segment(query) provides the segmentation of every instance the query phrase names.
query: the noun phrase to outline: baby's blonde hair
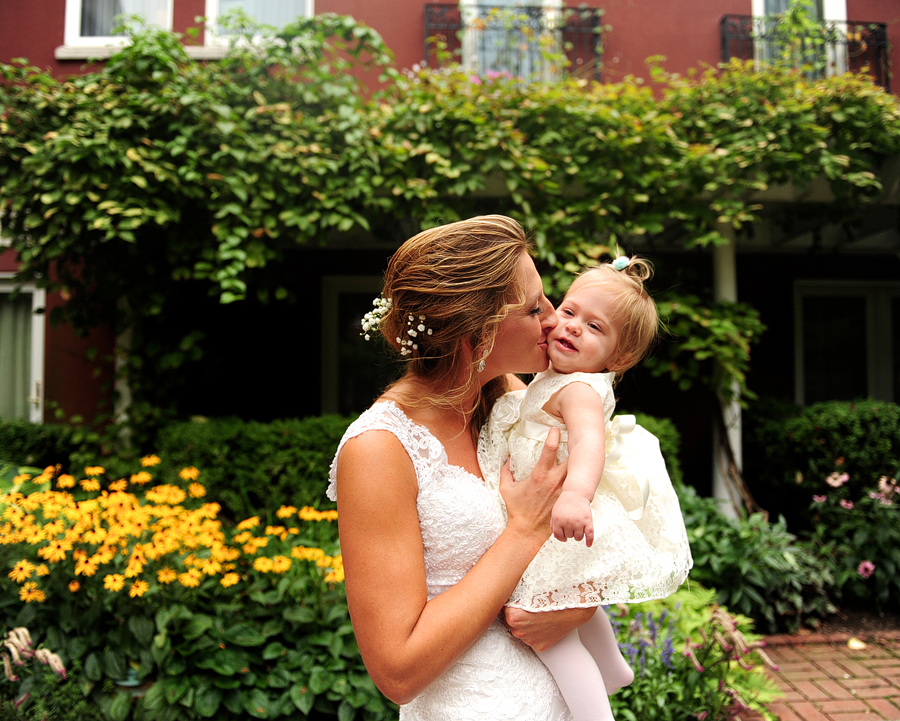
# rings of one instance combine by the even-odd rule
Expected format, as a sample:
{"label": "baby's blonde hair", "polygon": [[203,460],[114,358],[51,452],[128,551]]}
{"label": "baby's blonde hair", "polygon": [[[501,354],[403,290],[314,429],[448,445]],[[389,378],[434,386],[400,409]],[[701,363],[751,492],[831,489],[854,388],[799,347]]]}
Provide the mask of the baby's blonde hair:
{"label": "baby's blonde hair", "polygon": [[659,319],[655,302],[648,293],[644,284],[653,276],[653,267],[649,261],[636,256],[630,258],[623,269],[617,270],[611,262],[588,268],[576,277],[569,289],[569,293],[584,287],[597,287],[613,295],[612,312],[613,318],[620,326],[617,350],[618,362],[615,368],[618,377],[627,370],[638,364],[648,353],[659,335]]}
{"label": "baby's blonde hair", "polygon": [[[403,351],[408,373],[427,380],[440,391],[427,398],[403,398],[412,405],[427,403],[442,406],[457,406],[475,390],[479,399],[472,413],[472,430],[476,433],[493,403],[506,389],[506,378],[498,378],[481,387],[477,367],[483,352],[492,350],[498,327],[512,309],[525,304],[524,291],[520,284],[519,261],[532,249],[521,226],[513,219],[498,215],[487,215],[428,229],[408,240],[393,254],[385,274],[383,297],[391,300],[390,310],[382,317],[379,326],[388,343],[398,351]],[[415,348],[404,344],[410,337],[410,315],[413,319]],[[472,351],[466,351],[464,341],[468,341]],[[417,331],[420,324],[426,331]]]}

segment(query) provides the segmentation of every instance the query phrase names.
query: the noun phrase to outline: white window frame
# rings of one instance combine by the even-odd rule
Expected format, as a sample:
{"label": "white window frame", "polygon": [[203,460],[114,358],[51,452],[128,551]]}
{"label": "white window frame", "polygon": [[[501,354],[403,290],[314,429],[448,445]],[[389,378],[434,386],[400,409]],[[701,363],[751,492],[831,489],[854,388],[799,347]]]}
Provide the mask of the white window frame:
{"label": "white window frame", "polygon": [[[21,293],[30,294],[32,298],[32,318],[30,346],[30,379],[29,386],[31,394],[29,398],[29,421],[36,423],[43,422],[44,398],[44,390],[45,316],[42,312],[46,305],[46,290],[37,287],[33,282],[28,282],[21,285]],[[0,272],[0,293],[11,293],[18,285],[14,279],[14,274],[9,272]]]}
{"label": "white window frame", "polygon": [[[205,16],[204,45],[210,47],[220,47],[227,46],[231,40],[228,36],[216,35],[215,30],[217,24],[217,20],[220,14],[220,0],[205,0]],[[313,17],[315,14],[315,0],[303,0],[304,7],[303,11],[304,17]]]}
{"label": "white window frame", "polygon": [[900,297],[900,282],[884,281],[827,281],[799,280],[794,283],[794,342],[795,400],[798,405],[805,405],[803,302],[806,297],[827,297],[831,298],[844,296],[865,297],[865,302],[867,395],[876,400],[893,401],[893,358],[892,337],[890,333],[891,307],[892,298]]}

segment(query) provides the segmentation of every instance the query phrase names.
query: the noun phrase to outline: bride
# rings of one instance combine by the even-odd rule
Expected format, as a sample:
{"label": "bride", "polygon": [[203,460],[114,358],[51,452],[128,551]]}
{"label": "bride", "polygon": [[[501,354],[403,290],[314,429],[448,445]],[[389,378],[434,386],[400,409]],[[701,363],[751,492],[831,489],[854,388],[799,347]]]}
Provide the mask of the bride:
{"label": "bride", "polygon": [[387,697],[400,704],[403,721],[501,719],[524,721],[563,721],[571,718],[552,677],[531,649],[544,649],[590,618],[594,608],[532,614],[503,607],[527,566],[550,535],[549,515],[565,474],[565,466],[554,466],[559,432],[552,430],[537,466],[527,480],[516,484],[505,470],[500,489],[509,514],[504,526],[500,500],[485,487],[475,452],[478,432],[494,401],[519,381],[508,374],[538,372],[547,368],[546,335],[557,321],[532,260],[524,231],[514,220],[501,216],[483,216],[424,231],[406,242],[393,256],[385,275],[383,294],[363,324],[367,332],[379,330],[406,362],[406,373],[348,428],[332,464],[328,495],[338,503],[340,536],[351,619],[364,662],[374,682]]}

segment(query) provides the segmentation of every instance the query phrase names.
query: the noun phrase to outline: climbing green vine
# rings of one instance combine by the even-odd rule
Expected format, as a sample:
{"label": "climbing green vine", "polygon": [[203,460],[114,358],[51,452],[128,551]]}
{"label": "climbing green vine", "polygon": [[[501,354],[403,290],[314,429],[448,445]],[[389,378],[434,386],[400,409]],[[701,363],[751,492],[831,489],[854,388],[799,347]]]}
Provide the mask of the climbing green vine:
{"label": "climbing green vine", "polygon": [[[59,311],[79,329],[103,324],[132,333],[126,368],[136,403],[158,408],[176,389],[177,373],[166,373],[169,383],[140,384],[149,367],[171,371],[202,356],[203,324],[166,348],[144,331],[148,319],[184,312],[169,299],[173,284],[195,284],[229,304],[253,293],[278,301],[289,291],[267,281],[266,271],[296,245],[327,244],[349,232],[390,239],[400,224],[413,230],[489,210],[512,215],[533,231],[540,258],[549,264],[548,291],[563,290],[571,271],[613,247],[646,240],[653,247],[700,247],[723,243],[723,225],[739,231],[759,219],[758,194],[786,182],[802,187],[823,177],[834,196],[836,212],[849,212],[880,194],[879,164],[900,152],[900,111],[897,100],[858,75],[813,79],[783,67],[764,69],[736,62],[689,77],[669,76],[656,68],[652,88],[631,80],[607,86],[574,79],[538,84],[502,76],[480,77],[457,67],[400,74],[378,34],[346,17],[319,15],[277,32],[251,28],[256,44],[240,43],[220,62],[193,61],[175,34],[133,26],[132,41],[96,72],[59,81],[24,62],[0,66],[0,198],[4,199],[4,229],[21,261],[18,277],[64,293],[71,300]],[[672,346],[676,354],[658,361],[683,386],[704,376],[695,364],[714,362],[720,387],[741,383],[760,324],[751,310],[720,307],[714,312],[724,325],[700,323],[706,301],[663,299],[673,307],[693,308],[672,324],[684,341]]]}

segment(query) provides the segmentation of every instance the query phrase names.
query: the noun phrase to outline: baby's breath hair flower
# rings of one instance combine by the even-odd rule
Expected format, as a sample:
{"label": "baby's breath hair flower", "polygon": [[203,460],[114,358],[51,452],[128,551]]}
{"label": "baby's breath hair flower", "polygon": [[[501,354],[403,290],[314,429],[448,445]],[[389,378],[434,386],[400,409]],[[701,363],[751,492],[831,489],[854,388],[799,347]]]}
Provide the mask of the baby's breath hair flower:
{"label": "baby's breath hair flower", "polygon": [[380,296],[373,300],[374,309],[364,315],[361,322],[361,326],[363,331],[361,334],[367,342],[371,338],[371,334],[379,330],[381,322],[389,313],[392,307],[392,301],[390,298],[386,299]]}
{"label": "baby's breath hair flower", "polygon": [[619,256],[612,261],[612,266],[615,270],[619,271],[623,270],[628,267],[630,263],[630,259],[626,256]]}

